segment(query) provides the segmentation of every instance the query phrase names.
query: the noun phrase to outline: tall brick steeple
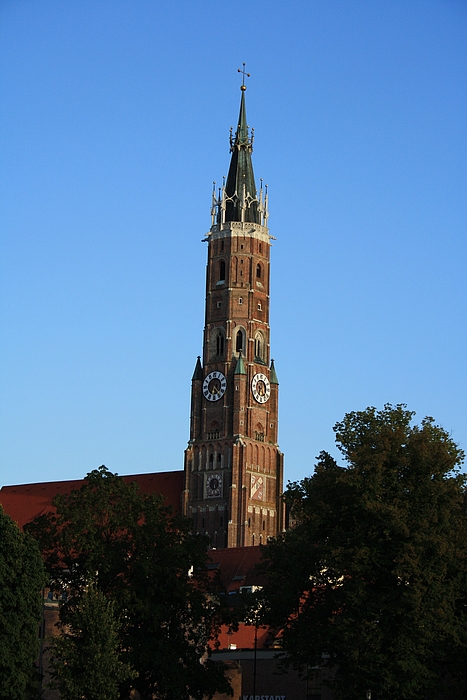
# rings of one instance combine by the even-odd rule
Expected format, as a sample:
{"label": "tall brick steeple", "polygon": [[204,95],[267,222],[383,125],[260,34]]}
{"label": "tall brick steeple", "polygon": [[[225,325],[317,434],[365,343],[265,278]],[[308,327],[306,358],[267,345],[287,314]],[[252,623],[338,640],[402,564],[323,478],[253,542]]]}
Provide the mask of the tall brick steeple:
{"label": "tall brick steeple", "polygon": [[258,545],[283,530],[284,514],[280,496],[283,489],[283,456],[278,447],[278,383],[274,364],[270,357],[269,286],[270,236],[267,226],[268,210],[267,190],[256,190],[252,163],[253,137],[246,122],[245,87],[242,83],[240,111],[235,135],[230,135],[231,159],[227,180],[217,194],[213,191],[211,215],[213,224],[206,238],[208,245],[205,322],[202,365],[198,357],[192,380],[190,439],[185,454],[184,513],[193,519],[195,532],[207,533],[216,548]]}

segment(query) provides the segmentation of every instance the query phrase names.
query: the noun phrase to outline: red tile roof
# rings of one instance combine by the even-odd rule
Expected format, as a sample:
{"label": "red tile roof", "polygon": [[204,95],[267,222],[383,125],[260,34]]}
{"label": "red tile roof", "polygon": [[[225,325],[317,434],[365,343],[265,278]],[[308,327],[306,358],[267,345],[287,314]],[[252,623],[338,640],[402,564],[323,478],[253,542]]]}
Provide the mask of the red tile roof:
{"label": "red tile roof", "polygon": [[[56,494],[68,494],[73,490],[80,489],[85,480],[73,480],[71,481],[48,482],[32,484],[5,486],[0,489],[0,503],[6,513],[22,527],[27,523],[40,515],[53,510],[52,501]],[[159,493],[164,496],[166,505],[170,505],[176,511],[180,511],[181,503],[181,495],[183,488],[183,471],[175,471],[126,476],[122,477],[127,483],[136,482],[144,493]]]}
{"label": "red tile roof", "polygon": [[[264,583],[264,577],[256,570],[256,566],[261,562],[262,547],[250,547],[210,550],[208,568],[218,572],[229,599],[230,598],[234,607],[237,601],[235,600],[240,593],[240,588],[244,586],[261,587]],[[212,643],[212,649],[223,650],[233,649],[242,650],[252,650],[255,645],[255,626],[240,623],[237,630],[233,631],[227,625],[222,625],[217,642]],[[280,631],[259,625],[257,632],[257,639],[256,643],[257,649],[273,649],[278,648],[278,641],[281,635]]]}
{"label": "red tile roof", "polygon": [[[220,650],[236,648],[237,650],[254,649],[255,643],[255,627],[252,625],[246,625],[241,623],[236,631],[233,631],[223,624],[220,633],[217,639],[217,644],[211,647]],[[266,649],[273,648],[275,636],[271,629],[266,627],[258,627],[257,634],[257,641],[256,643],[257,649]]]}

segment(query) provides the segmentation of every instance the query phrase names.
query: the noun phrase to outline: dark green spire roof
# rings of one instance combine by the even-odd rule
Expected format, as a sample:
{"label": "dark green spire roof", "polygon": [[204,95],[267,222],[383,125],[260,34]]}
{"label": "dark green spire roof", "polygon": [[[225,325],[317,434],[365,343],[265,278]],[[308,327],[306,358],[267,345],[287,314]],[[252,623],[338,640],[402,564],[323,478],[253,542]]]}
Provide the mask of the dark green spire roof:
{"label": "dark green spire roof", "polygon": [[240,352],[237,362],[234,373],[234,375],[241,375],[239,374],[245,375],[246,371],[242,355]]}
{"label": "dark green spire roof", "polygon": [[192,381],[199,380],[203,380],[203,372],[200,360],[200,356],[198,356],[195,368],[192,379]]}
{"label": "dark green spire roof", "polygon": [[244,222],[260,223],[260,214],[258,210],[257,194],[251,157],[253,137],[249,135],[246,116],[245,93],[246,87],[242,85],[242,91],[240,109],[237,127],[234,140],[231,135],[231,151],[232,155],[225,190],[227,196],[225,221],[242,221],[242,202],[245,197]]}
{"label": "dark green spire roof", "polygon": [[272,358],[270,368],[270,383],[273,384],[279,384],[274,364],[274,360]]}

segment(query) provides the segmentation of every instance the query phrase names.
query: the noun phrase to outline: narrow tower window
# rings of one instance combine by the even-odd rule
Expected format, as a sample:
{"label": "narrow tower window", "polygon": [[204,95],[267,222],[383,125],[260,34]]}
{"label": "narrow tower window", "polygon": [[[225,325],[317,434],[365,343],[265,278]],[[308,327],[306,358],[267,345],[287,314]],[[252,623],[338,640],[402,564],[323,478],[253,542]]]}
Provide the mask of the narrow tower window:
{"label": "narrow tower window", "polygon": [[220,330],[217,334],[216,341],[216,354],[221,357],[224,353],[224,336],[223,334]]}
{"label": "narrow tower window", "polygon": [[261,278],[262,274],[261,264],[259,262],[256,267],[256,276],[257,278]]}
{"label": "narrow tower window", "polygon": [[263,362],[265,361],[265,345],[264,338],[261,332],[259,331],[255,333],[254,342],[254,350],[255,360]]}
{"label": "narrow tower window", "polygon": [[226,271],[225,261],[221,260],[219,263],[219,281],[225,281],[225,269]]}
{"label": "narrow tower window", "polygon": [[243,345],[243,333],[241,329],[237,331],[236,338],[236,352],[240,352],[244,350]]}
{"label": "narrow tower window", "polygon": [[262,355],[261,341],[260,337],[257,336],[255,339],[255,356],[261,359]]}
{"label": "narrow tower window", "polygon": [[210,356],[210,360],[217,360],[223,358],[225,353],[225,329],[219,326],[213,330],[209,340]]}

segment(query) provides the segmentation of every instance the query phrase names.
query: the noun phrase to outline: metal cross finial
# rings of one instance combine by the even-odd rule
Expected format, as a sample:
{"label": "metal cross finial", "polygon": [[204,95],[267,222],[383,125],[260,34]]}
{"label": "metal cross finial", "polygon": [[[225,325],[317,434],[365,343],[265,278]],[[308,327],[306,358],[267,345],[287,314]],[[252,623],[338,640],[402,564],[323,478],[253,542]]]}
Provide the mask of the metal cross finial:
{"label": "metal cross finial", "polygon": [[243,68],[238,70],[239,73],[242,73],[243,78],[242,81],[241,89],[242,91],[246,90],[245,79],[245,77],[250,77],[250,74],[246,72],[246,63],[243,63]]}

